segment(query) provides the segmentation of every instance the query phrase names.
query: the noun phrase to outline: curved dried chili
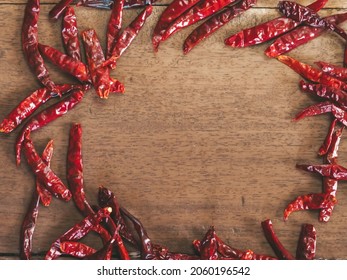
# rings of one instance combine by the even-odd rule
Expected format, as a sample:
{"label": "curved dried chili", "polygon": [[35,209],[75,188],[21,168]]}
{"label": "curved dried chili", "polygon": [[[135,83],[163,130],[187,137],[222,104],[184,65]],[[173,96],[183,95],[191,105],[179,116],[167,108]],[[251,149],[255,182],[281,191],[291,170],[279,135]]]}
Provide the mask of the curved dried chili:
{"label": "curved dried chili", "polygon": [[40,53],[38,49],[38,24],[40,8],[40,0],[28,0],[26,5],[23,22],[21,35],[22,37],[22,43],[24,55],[31,70],[33,71],[40,82],[51,91],[55,93],[60,94],[53,81],[50,79],[49,72]]}
{"label": "curved dried chili", "polygon": [[85,93],[81,90],[74,90],[71,94],[57,102],[57,103],[52,105],[31,118],[22,129],[20,134],[18,136],[16,142],[16,157],[17,165],[21,164],[20,163],[20,157],[22,144],[24,140],[26,131],[34,131],[41,128],[49,123],[66,114],[70,110],[74,108],[82,99]]}

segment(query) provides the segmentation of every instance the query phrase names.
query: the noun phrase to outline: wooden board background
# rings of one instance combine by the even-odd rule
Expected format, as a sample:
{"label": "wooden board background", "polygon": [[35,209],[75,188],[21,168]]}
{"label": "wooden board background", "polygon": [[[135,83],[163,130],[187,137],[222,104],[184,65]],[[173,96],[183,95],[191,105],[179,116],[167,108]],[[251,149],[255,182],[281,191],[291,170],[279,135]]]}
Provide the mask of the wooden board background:
{"label": "wooden board background", "polygon": [[[124,83],[127,91],[124,95],[113,95],[107,100],[100,100],[91,89],[79,106],[65,116],[32,134],[37,149],[41,151],[49,139],[53,139],[55,147],[52,168],[65,181],[67,145],[69,128],[74,121],[81,123],[83,130],[83,150],[84,174],[87,196],[91,203],[96,203],[98,185],[103,185],[115,192],[120,203],[142,221],[154,243],[166,245],[173,251],[192,253],[191,243],[195,239],[201,239],[210,226],[214,225],[219,236],[231,245],[243,250],[250,249],[258,253],[274,255],[263,234],[260,224],[264,219],[271,219],[275,230],[283,245],[294,254],[302,223],[312,223],[317,229],[317,258],[346,259],[347,255],[347,191],[345,182],[340,182],[337,197],[339,202],[329,223],[319,223],[317,211],[295,212],[285,223],[281,215],[289,202],[299,195],[321,191],[320,177],[296,170],[295,163],[322,163],[316,153],[327,132],[330,116],[325,115],[296,122],[290,121],[298,111],[316,101],[300,92],[298,86],[299,76],[277,60],[267,58],[263,53],[269,43],[244,49],[233,49],[224,45],[222,40],[238,31],[278,16],[277,1],[262,0],[257,6],[231,22],[186,55],[181,50],[184,39],[196,25],[179,32],[160,45],[159,53],[154,53],[151,44],[151,33],[158,18],[165,7],[157,5],[145,26],[131,46],[124,54],[112,75]],[[20,226],[34,187],[34,179],[25,161],[17,168],[15,164],[14,143],[19,130],[9,135],[0,134],[0,218],[0,259],[18,259]],[[20,36],[25,0],[0,0],[0,70],[0,119],[4,118],[20,101],[39,86],[23,57]],[[65,203],[55,199],[49,207],[41,207],[34,237],[34,258],[42,258],[52,242],[81,218],[72,202]],[[343,41],[334,34],[328,33],[289,54],[295,58],[310,64],[318,60],[341,64],[343,55]],[[104,47],[109,11],[78,7],[76,11],[79,31],[95,28]],[[49,21],[48,14],[55,1],[42,2],[39,26],[40,42],[62,49],[60,22]],[[320,15],[346,12],[346,1],[331,0]],[[73,82],[71,78],[48,65],[52,77],[55,82]],[[340,164],[347,163],[347,143],[343,136],[340,148]],[[128,24],[140,10],[136,9],[124,12],[124,26]],[[98,247],[101,241],[91,238],[88,244]],[[310,1],[297,1],[307,5]]]}

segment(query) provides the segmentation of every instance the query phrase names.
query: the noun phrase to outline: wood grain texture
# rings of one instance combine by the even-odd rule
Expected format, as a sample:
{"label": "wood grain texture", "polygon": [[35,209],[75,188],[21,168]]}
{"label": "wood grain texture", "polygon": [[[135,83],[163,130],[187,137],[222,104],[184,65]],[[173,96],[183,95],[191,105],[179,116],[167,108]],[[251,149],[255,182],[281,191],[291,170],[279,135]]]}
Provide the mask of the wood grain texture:
{"label": "wood grain texture", "polygon": [[[295,212],[286,223],[281,217],[285,206],[298,195],[321,191],[320,177],[295,170],[295,163],[322,163],[316,153],[326,134],[330,120],[328,115],[292,122],[293,116],[301,109],[316,101],[301,93],[298,87],[299,76],[276,60],[267,58],[263,53],[268,44],[242,49],[233,49],[223,44],[224,38],[242,29],[278,16],[276,9],[261,8],[253,9],[228,24],[185,56],[182,52],[183,41],[193,27],[182,30],[161,45],[158,53],[153,53],[150,35],[164,7],[155,7],[152,15],[139,35],[122,57],[112,75],[125,84],[126,94],[110,96],[108,100],[100,100],[91,89],[75,110],[31,135],[39,152],[50,139],[54,140],[53,170],[65,181],[68,134],[71,123],[80,122],[83,130],[83,149],[84,173],[87,196],[91,203],[96,203],[97,187],[103,185],[114,191],[120,203],[142,221],[153,241],[168,246],[172,251],[192,252],[191,241],[202,238],[209,226],[213,225],[222,239],[240,249],[251,249],[258,253],[273,254],[263,235],[260,224],[264,220],[270,218],[281,241],[294,254],[302,223],[313,223],[318,233],[317,258],[347,258],[347,242],[344,234],[347,230],[347,194],[345,182],[339,182],[338,203],[328,224],[318,223],[318,211]],[[14,258],[18,255],[20,226],[34,187],[34,179],[25,161],[17,168],[15,164],[14,143],[19,130],[9,135],[0,134],[0,179],[0,210],[1,216],[0,239],[0,259]],[[23,1],[9,1],[0,5],[1,34],[0,64],[1,74],[0,120],[4,118],[17,103],[40,86],[25,63],[20,43],[20,33],[24,8]],[[82,218],[71,201],[66,203],[54,199],[50,207],[41,207],[34,242],[34,254],[39,259],[55,239]],[[311,65],[316,59],[341,64],[343,53],[343,41],[332,33],[327,33],[308,44],[293,51],[289,55]],[[106,28],[109,12],[79,7],[76,11],[79,31],[95,27],[104,48]],[[40,42],[62,49],[59,23],[49,21],[47,16],[52,5],[42,5],[39,27]],[[325,9],[320,14],[325,15],[346,11],[346,1],[329,1],[334,9]],[[73,82],[71,78],[60,72],[52,65],[47,65],[55,82]],[[339,154],[341,165],[347,164],[347,142],[343,136]],[[140,10],[127,10],[123,24],[128,24]],[[92,237],[87,243],[96,247],[101,245],[100,240]]]}

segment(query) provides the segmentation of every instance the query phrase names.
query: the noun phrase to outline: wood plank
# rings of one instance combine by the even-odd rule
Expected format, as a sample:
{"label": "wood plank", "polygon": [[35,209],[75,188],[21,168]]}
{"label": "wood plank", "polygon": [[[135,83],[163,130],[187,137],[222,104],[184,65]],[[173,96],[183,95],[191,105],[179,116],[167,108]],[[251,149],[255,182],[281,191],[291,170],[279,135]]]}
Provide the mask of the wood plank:
{"label": "wood plank", "polygon": [[[72,123],[81,122],[83,129],[83,148],[84,172],[87,196],[91,203],[96,203],[97,186],[103,185],[113,190],[118,197],[119,202],[142,221],[154,242],[168,246],[172,251],[192,252],[191,241],[202,238],[209,226],[214,225],[219,236],[227,242],[243,250],[250,249],[258,253],[273,254],[262,233],[260,222],[270,218],[282,243],[294,254],[301,224],[311,222],[318,230],[317,258],[344,258],[347,247],[343,234],[347,229],[346,220],[347,206],[345,182],[339,183],[338,204],[330,221],[325,224],[318,222],[317,211],[294,213],[287,222],[283,222],[282,213],[287,203],[299,195],[321,191],[321,178],[295,170],[297,162],[321,163],[315,153],[325,137],[329,122],[329,116],[321,116],[295,123],[290,120],[299,110],[316,101],[299,92],[298,75],[277,61],[266,57],[263,53],[268,44],[244,49],[232,49],[223,44],[224,38],[244,28],[277,16],[275,9],[253,9],[214,34],[186,56],[181,51],[182,43],[193,27],[178,33],[161,45],[158,53],[152,53],[150,34],[164,7],[155,7],[154,12],[137,38],[121,59],[113,76],[125,83],[126,93],[122,96],[112,96],[107,100],[100,100],[91,89],[81,104],[62,118],[32,134],[37,149],[41,151],[49,139],[53,139],[55,147],[52,168],[65,181],[68,132]],[[18,131],[9,135],[0,135],[0,161],[6,164],[1,168],[0,209],[2,224],[0,231],[0,252],[2,256],[18,254],[18,241],[20,226],[34,187],[34,179],[25,161],[19,167],[15,166],[13,147]],[[8,28],[2,29],[0,66],[2,94],[0,100],[0,120],[22,99],[39,86],[24,61],[19,39],[22,20],[22,5],[0,5],[0,23]],[[64,203],[55,199],[50,207],[41,207],[34,242],[34,254],[44,254],[53,241],[81,218],[72,202]],[[306,63],[312,63],[318,59],[341,64],[343,43],[335,34],[328,33],[289,54]],[[77,8],[79,30],[95,28],[104,47],[108,11]],[[60,24],[51,22],[46,17],[41,16],[39,26],[41,42],[61,49]],[[49,65],[54,82],[73,81]],[[347,145],[343,137],[339,154],[341,165],[345,163]],[[125,11],[125,23],[129,23],[138,11]],[[87,243],[99,247],[100,241],[92,236]],[[41,15],[46,15],[52,6],[44,4]],[[322,15],[332,14],[344,10],[323,10]]]}

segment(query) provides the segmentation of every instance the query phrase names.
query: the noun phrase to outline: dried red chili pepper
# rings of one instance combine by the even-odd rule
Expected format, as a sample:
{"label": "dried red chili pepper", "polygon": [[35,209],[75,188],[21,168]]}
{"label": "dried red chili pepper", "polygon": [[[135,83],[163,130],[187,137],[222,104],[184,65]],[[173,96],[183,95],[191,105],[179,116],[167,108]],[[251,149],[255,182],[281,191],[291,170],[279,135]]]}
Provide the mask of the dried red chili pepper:
{"label": "dried red chili pepper", "polygon": [[45,45],[39,44],[38,46],[40,51],[42,55],[64,72],[68,73],[76,78],[83,83],[91,83],[91,78],[87,66],[83,62],[63,53],[56,49],[52,47]]}
{"label": "dried red chili pepper", "polygon": [[[304,210],[320,210],[319,215],[319,221],[326,222],[328,221],[332,213],[333,209],[337,202],[336,197],[337,186],[338,180],[333,178],[323,177],[323,193],[303,195],[298,197],[287,206],[284,212],[284,219],[286,220],[291,213],[295,211]],[[337,164],[337,152],[343,128],[343,127],[335,131],[331,132],[335,127],[335,122],[333,122],[329,129],[327,140],[323,145],[327,151],[324,155],[325,155],[324,164]]]}
{"label": "dried red chili pepper", "polygon": [[318,151],[318,155],[322,155],[320,156],[327,154],[331,145],[335,128],[336,127],[337,119],[334,119],[331,123],[326,137],[321,147],[320,147]]}
{"label": "dried red chili pepper", "polygon": [[124,29],[122,33],[118,36],[116,41],[113,45],[111,50],[109,59],[102,63],[102,67],[108,66],[114,69],[116,66],[116,61],[124,52],[127,49],[138,34],[143,26],[146,20],[151,14],[153,9],[152,6],[147,6],[130,24],[128,27]]}
{"label": "dried red chili pepper", "polygon": [[32,250],[32,246],[33,236],[38,216],[39,208],[39,204],[40,198],[36,190],[34,190],[32,198],[24,218],[21,226],[20,239],[20,259],[25,260],[23,259],[30,260],[31,258]]}
{"label": "dried red chili pepper", "polygon": [[[338,182],[337,180],[325,177],[323,179],[323,192],[329,195],[331,195],[329,196],[336,201],[336,194]],[[336,204],[330,204],[332,205],[327,205],[326,208],[324,208],[320,209],[319,216],[319,221],[324,222],[328,222],[332,214],[333,209]]]}
{"label": "dried red chili pepper", "polygon": [[54,83],[49,76],[49,72],[45,65],[44,61],[38,49],[38,23],[40,8],[40,0],[28,0],[26,5],[22,28],[22,43],[24,55],[31,70],[33,71],[40,82],[51,91],[60,94]]}
{"label": "dried red chili pepper", "polygon": [[323,98],[327,99],[336,103],[337,105],[346,110],[347,108],[347,92],[344,91],[337,88],[336,88],[321,84],[308,83],[304,81],[300,81],[299,86],[304,92],[310,93]]}
{"label": "dried red chili pepper", "polygon": [[38,180],[56,197],[65,201],[69,201],[71,198],[71,193],[67,187],[66,187],[62,181],[51,169],[48,165],[44,163],[42,159],[38,154],[35,149],[34,145],[29,136],[31,132],[27,131],[24,135],[23,145],[24,149],[24,153],[28,163],[35,175]]}
{"label": "dried red chili pepper", "polygon": [[81,61],[81,56],[80,43],[78,37],[77,18],[74,10],[73,7],[69,6],[65,9],[64,17],[63,18],[62,35],[64,47],[67,54],[74,59],[77,60]]}
{"label": "dried red chili pepper", "polygon": [[213,227],[210,227],[205,236],[202,240],[193,240],[193,245],[195,249],[198,253],[201,259],[209,259],[232,260],[239,260],[247,258],[251,260],[275,260],[276,258],[266,255],[261,254],[257,254],[249,250],[243,251],[233,248],[222,241],[217,235]]}
{"label": "dried red chili pepper", "polygon": [[156,259],[161,260],[197,260],[200,258],[199,257],[195,255],[191,255],[182,253],[178,253],[170,252],[168,248],[161,246],[162,245],[153,244],[153,251],[156,256],[155,260]]}
{"label": "dried red chili pepper", "polygon": [[339,35],[347,41],[347,33],[341,28],[330,22],[325,19],[321,18],[316,12],[311,9],[304,6],[298,3],[290,1],[279,1],[278,6],[279,11],[285,16],[294,20],[298,22],[306,24],[313,27],[320,27],[329,29],[333,31]]}
{"label": "dried red chili pepper", "polygon": [[252,7],[256,4],[257,0],[244,0],[232,6],[228,6],[224,8],[219,12],[213,15],[203,23],[193,30],[190,34],[186,39],[183,45],[183,50],[184,54],[186,54],[201,41],[209,36],[234,18],[238,16]]}
{"label": "dried red chili pepper", "polygon": [[159,20],[157,22],[153,32],[152,39],[152,43],[155,51],[158,51],[159,44],[162,39],[162,37],[166,30],[174,20],[175,20],[186,11],[192,7],[200,1],[201,0],[190,0],[186,1],[178,0],[173,0],[168,7],[164,10],[160,16]]}
{"label": "dried red chili pepper", "polygon": [[49,15],[50,18],[53,19],[57,20],[63,13],[68,6],[74,1],[72,0],[62,0],[59,2],[50,10]]}
{"label": "dried red chili pepper", "polygon": [[[246,47],[263,43],[273,39],[293,29],[299,25],[299,23],[291,19],[284,17],[279,17],[274,19],[249,28],[243,30],[225,39],[225,44],[234,47]],[[308,8],[309,8],[316,12],[323,8],[328,1],[329,0],[318,0],[309,5]]]}
{"label": "dried red chili pepper", "polygon": [[41,128],[51,122],[64,115],[69,111],[73,109],[82,99],[85,93],[81,90],[73,90],[71,94],[52,105],[31,118],[25,125],[22,129],[16,141],[16,157],[17,165],[21,164],[20,163],[20,157],[22,144],[24,140],[26,131],[34,131]]}
{"label": "dried red chili pepper", "polygon": [[153,249],[153,244],[141,222],[134,216],[124,208],[120,206],[120,211],[122,215],[123,215],[131,221],[137,233],[140,240],[141,245],[140,243],[141,258],[145,260],[156,259],[156,256]]}
{"label": "dried red chili pepper", "polygon": [[96,251],[97,250],[81,242],[75,241],[64,241],[60,243],[60,250],[62,254],[64,254],[72,256],[77,258],[82,259],[86,257],[95,253]]}
{"label": "dried red chili pepper", "polygon": [[265,236],[268,242],[279,259],[289,260],[293,260],[294,258],[290,252],[286,249],[285,248],[279,240],[277,236],[274,231],[272,222],[269,218],[261,223],[262,228]]}
{"label": "dried red chili pepper", "polygon": [[200,258],[204,260],[214,260],[218,259],[218,254],[217,249],[218,247],[216,237],[216,233],[214,227],[212,226],[206,233],[202,240],[199,243],[199,250]]}
{"label": "dried red chili pepper", "polygon": [[[15,129],[25,120],[33,114],[38,108],[49,100],[54,97],[53,93],[45,87],[37,90],[33,92],[20,102],[5,118],[0,124],[0,132],[6,133],[10,133]],[[79,89],[82,87],[79,85],[62,84],[64,85],[55,85],[63,95],[69,92],[74,89]]]}
{"label": "dried red chili pepper", "polygon": [[106,57],[107,58],[111,57],[111,53],[115,40],[115,39],[118,35],[119,31],[121,30],[123,13],[124,0],[115,0],[111,13],[107,27],[106,40],[107,40]]}
{"label": "dried red chili pepper", "polygon": [[318,210],[327,208],[335,205],[337,202],[335,197],[329,194],[325,193],[310,193],[312,194],[301,195],[303,196],[298,196],[294,201],[290,202],[284,211],[284,220],[288,219],[289,215],[295,211],[306,210]]}
{"label": "dried red chili pepper", "polygon": [[126,256],[126,257],[121,259],[128,260],[130,259],[127,251],[124,246],[118,231],[118,228],[114,233],[111,239],[100,249],[94,253],[85,257],[84,259],[95,260],[110,260],[112,256],[112,251],[115,245],[116,242],[121,249],[122,247],[121,254],[122,256]]}
{"label": "dried red chili pepper", "polygon": [[260,255],[255,253],[251,250],[246,250],[246,251],[242,253],[242,254],[239,258],[239,260],[276,260],[278,259],[273,257],[262,255]]}
{"label": "dried red chili pepper", "polygon": [[217,251],[222,257],[227,258],[233,258],[237,259],[240,258],[243,253],[242,251],[232,247],[227,244],[222,240],[220,239],[218,235],[216,235],[217,247]]}
{"label": "dried red chili pepper", "polygon": [[86,217],[81,221],[76,224],[67,231],[51,244],[50,250],[46,253],[45,258],[46,260],[50,260],[57,259],[62,253],[60,246],[62,242],[69,241],[77,241],[85,236],[92,230],[101,223],[102,219],[107,218],[112,210],[109,208],[101,208],[95,214],[91,214]]}
{"label": "dried red chili pepper", "polygon": [[254,260],[254,252],[251,250],[247,250],[240,256],[240,260]]}
{"label": "dried red chili pepper", "polygon": [[[93,209],[86,198],[84,187],[82,152],[82,130],[81,125],[77,123],[73,125],[70,130],[67,160],[67,179],[69,188],[72,194],[73,200],[77,208],[82,214],[82,215],[87,216],[95,213]],[[111,238],[111,236],[103,226],[98,225],[92,230],[99,234],[103,241],[104,245],[108,243]],[[111,232],[116,232],[116,226],[112,224]]]}
{"label": "dried red chili pepper", "polygon": [[319,61],[315,63],[320,67],[322,71],[329,75],[334,77],[344,82],[347,82],[347,68],[334,65],[334,64],[321,61]]}
{"label": "dried red chili pepper", "polygon": [[[278,38],[265,50],[265,54],[269,57],[275,57],[281,55],[290,51],[318,37],[324,33],[326,29],[314,27],[303,25],[305,26],[299,26],[295,29],[289,32],[284,34]],[[330,16],[325,18],[324,19],[331,23],[335,24],[339,24],[347,20],[347,13],[342,13],[344,14],[339,14]]]}
{"label": "dried red chili pepper", "polygon": [[72,197],[79,211],[85,216],[89,214],[94,212],[87,200],[84,189],[83,167],[82,154],[82,129],[81,125],[77,123],[71,126],[69,135],[69,139],[67,159],[67,180],[69,188],[72,194]]}
{"label": "dried red chili pepper", "polygon": [[319,174],[323,176],[338,180],[347,180],[347,169],[344,167],[340,165],[336,164],[325,164],[319,165],[301,164],[297,164],[296,167],[305,171],[312,172]]}
{"label": "dried red chili pepper", "polygon": [[325,113],[332,112],[332,103],[329,101],[325,102],[323,102],[316,104],[310,106],[306,108],[297,114],[293,120],[296,121],[297,121],[309,116],[313,116]]}
{"label": "dried red chili pepper", "polygon": [[301,62],[291,57],[285,55],[281,55],[275,58],[279,60],[279,61],[287,65],[288,66],[304,78],[309,80],[313,82],[319,83],[333,87],[338,88],[345,91],[347,90],[347,84],[335,78],[328,75],[322,71],[311,66],[307,64]]}
{"label": "dried red chili pepper", "polygon": [[82,36],[85,48],[88,65],[93,85],[96,91],[97,95],[101,98],[108,98],[110,93],[124,93],[124,86],[119,81],[114,79],[110,77],[110,67],[101,67],[102,63],[106,60],[102,50],[100,42],[98,38],[94,29],[90,29],[82,32]]}
{"label": "dried red chili pepper", "polygon": [[[339,146],[340,141],[341,139],[342,131],[344,127],[342,127],[333,133],[329,148],[325,156],[324,163],[333,164],[337,164],[337,153]],[[337,187],[338,185],[338,180],[330,178],[324,177],[323,178],[323,192],[335,198],[336,198]],[[335,205],[332,205],[320,210],[319,216],[319,220],[323,222],[327,222],[330,218],[331,217],[334,206]]]}
{"label": "dried red chili pepper", "polygon": [[160,42],[167,40],[171,36],[180,30],[206,18],[219,11],[226,6],[234,4],[239,0],[204,0],[199,2],[188,10],[182,14],[171,23],[162,35],[159,42],[157,42],[156,48],[158,48]]}
{"label": "dried red chili pepper", "polygon": [[312,260],[315,258],[316,250],[316,231],[313,225],[309,224],[303,224],[302,227],[297,247],[296,255],[296,259],[299,260]]}
{"label": "dried red chili pepper", "polygon": [[100,186],[98,192],[98,202],[101,208],[102,207],[110,207],[112,208],[112,212],[110,215],[113,220],[115,224],[119,225],[120,227],[119,231],[121,236],[129,242],[134,245],[137,245],[137,241],[128,229],[128,228],[121,214],[120,210],[120,206],[114,193],[108,189],[102,186]]}
{"label": "dried red chili pepper", "polygon": [[[41,203],[45,206],[49,206],[52,199],[52,195],[39,180],[40,179],[36,178],[36,190],[39,195]],[[42,154],[42,161],[49,167],[50,167],[50,163],[53,155],[53,140],[50,140],[46,146]]]}
{"label": "dried red chili pepper", "polygon": [[298,113],[294,119],[296,121],[301,119],[305,117],[318,115],[320,114],[327,113],[331,112],[335,119],[336,119],[342,124],[347,127],[347,115],[345,110],[337,106],[329,101],[325,102],[323,102],[316,104],[310,106],[306,108],[299,113]]}

